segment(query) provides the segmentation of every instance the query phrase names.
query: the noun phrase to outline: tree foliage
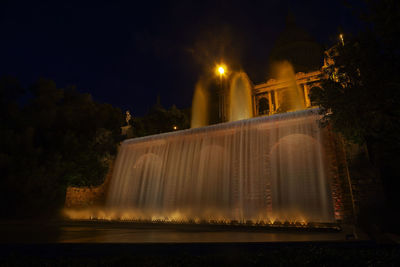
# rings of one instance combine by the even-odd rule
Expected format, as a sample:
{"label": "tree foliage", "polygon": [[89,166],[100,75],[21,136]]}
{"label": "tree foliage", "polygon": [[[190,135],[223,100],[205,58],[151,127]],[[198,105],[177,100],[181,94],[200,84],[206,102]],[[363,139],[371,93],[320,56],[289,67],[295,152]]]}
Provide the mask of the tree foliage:
{"label": "tree foliage", "polygon": [[323,82],[321,87],[313,87],[310,96],[312,101],[320,106],[324,117],[322,122],[331,124],[335,130],[341,133],[347,140],[367,146],[371,163],[376,166],[380,173],[390,205],[395,205],[400,202],[397,193],[399,182],[398,176],[400,172],[399,166],[400,158],[400,105],[399,44],[397,36],[400,29],[400,10],[398,1],[386,0],[382,1],[366,1],[368,9],[363,15],[366,27],[356,36],[345,34],[344,43],[339,43],[332,49],[334,62],[327,72],[330,78]]}
{"label": "tree foliage", "polygon": [[314,87],[311,93],[311,100],[321,106],[326,121],[328,121],[347,138],[357,143],[363,143],[369,140],[381,139],[394,130],[398,133],[400,109],[400,85],[397,73],[398,69],[398,61],[391,55],[382,50],[378,42],[371,33],[365,33],[364,35],[347,40],[344,46],[338,45],[331,77],[323,82],[321,87]]}
{"label": "tree foliage", "polygon": [[108,104],[94,102],[89,94],[78,93],[75,88],[59,89],[53,81],[41,79],[27,90],[31,96],[26,104],[21,106],[18,101],[24,91],[15,78],[3,77],[0,81],[1,113],[0,144],[0,164],[2,172],[0,183],[2,215],[26,215],[39,212],[45,207],[50,210],[59,206],[64,201],[66,186],[71,185],[84,186],[101,184],[108,169],[108,162],[116,152],[117,145],[121,139],[120,128],[123,122],[123,115],[121,111]]}
{"label": "tree foliage", "polygon": [[134,137],[139,137],[156,134],[174,131],[174,126],[178,130],[186,129],[190,127],[189,119],[189,115],[184,111],[179,109],[174,105],[168,110],[164,109],[160,104],[155,104],[150,110],[146,116],[133,118],[132,117],[131,124],[133,128]]}

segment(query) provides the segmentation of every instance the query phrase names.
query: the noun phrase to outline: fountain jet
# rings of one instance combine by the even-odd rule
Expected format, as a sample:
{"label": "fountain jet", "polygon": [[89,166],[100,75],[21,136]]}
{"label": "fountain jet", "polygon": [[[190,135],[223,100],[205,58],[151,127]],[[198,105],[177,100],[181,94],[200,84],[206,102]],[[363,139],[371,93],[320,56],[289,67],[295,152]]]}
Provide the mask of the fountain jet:
{"label": "fountain jet", "polygon": [[196,83],[192,104],[191,127],[192,128],[196,128],[206,126],[209,124],[209,104],[210,100],[208,91],[206,83],[202,80],[201,80]]}
{"label": "fountain jet", "polygon": [[230,84],[229,97],[230,101],[229,102],[229,121],[234,121],[246,119],[253,117],[252,98],[251,88],[252,88],[250,80],[247,75],[243,72],[234,73]]}
{"label": "fountain jet", "polygon": [[296,76],[293,67],[291,63],[287,61],[281,61],[279,62],[275,62],[272,66],[272,72],[274,76],[280,81],[287,84],[287,88],[282,92],[279,102],[283,104],[280,105],[280,112],[284,112],[300,110],[305,109],[305,103],[304,96],[296,81]]}

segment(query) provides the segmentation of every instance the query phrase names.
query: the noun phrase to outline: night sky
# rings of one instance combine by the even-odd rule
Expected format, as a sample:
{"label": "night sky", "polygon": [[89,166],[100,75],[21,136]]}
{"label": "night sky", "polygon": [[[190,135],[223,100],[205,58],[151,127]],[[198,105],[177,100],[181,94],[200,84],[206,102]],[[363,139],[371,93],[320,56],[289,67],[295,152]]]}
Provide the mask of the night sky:
{"label": "night sky", "polygon": [[94,1],[90,3],[51,1],[47,2],[29,1],[0,1],[0,75],[15,75],[26,87],[40,77],[54,80],[59,88],[74,84],[79,91],[90,93],[96,101],[111,103],[125,110],[129,109],[134,116],[143,116],[156,101],[157,94],[160,95],[162,105],[167,108],[174,104],[181,108],[190,107],[194,86],[201,75],[212,75],[211,68],[222,59],[236,69],[240,68],[246,71],[254,82],[262,82],[267,72],[267,62],[269,53],[277,36],[285,28],[285,20],[289,10],[294,14],[297,24],[306,30],[320,43],[325,46],[334,43],[340,27],[351,31],[357,31],[357,20],[348,8],[339,1],[217,1],[149,1],[120,3],[116,1]]}

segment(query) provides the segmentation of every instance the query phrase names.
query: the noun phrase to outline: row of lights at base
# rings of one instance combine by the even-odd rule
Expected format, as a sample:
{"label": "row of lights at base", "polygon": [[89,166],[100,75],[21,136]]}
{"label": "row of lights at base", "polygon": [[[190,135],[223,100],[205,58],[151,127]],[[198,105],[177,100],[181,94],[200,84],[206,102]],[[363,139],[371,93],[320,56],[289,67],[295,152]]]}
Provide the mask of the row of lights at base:
{"label": "row of lights at base", "polygon": [[186,220],[166,220],[158,219],[154,220],[136,219],[107,219],[103,219],[94,217],[90,217],[89,220],[100,221],[125,222],[142,223],[165,224],[182,224],[205,225],[219,225],[248,226],[256,226],[279,227],[284,227],[307,228],[336,228],[340,229],[336,224],[332,223],[317,223],[293,221],[287,221],[281,222],[277,220],[273,222],[257,221],[256,222],[249,220],[242,222],[235,220],[228,221],[218,220]]}

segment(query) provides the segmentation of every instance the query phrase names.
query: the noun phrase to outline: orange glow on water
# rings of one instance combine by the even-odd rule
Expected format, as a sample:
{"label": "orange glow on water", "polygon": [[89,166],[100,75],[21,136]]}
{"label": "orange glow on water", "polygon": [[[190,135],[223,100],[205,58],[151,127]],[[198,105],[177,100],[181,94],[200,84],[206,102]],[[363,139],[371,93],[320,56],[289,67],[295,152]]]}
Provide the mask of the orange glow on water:
{"label": "orange glow on water", "polygon": [[143,223],[162,223],[185,224],[205,224],[228,225],[266,226],[304,227],[308,225],[308,222],[304,218],[300,216],[293,220],[280,220],[273,217],[269,218],[261,216],[258,216],[251,219],[241,220],[231,220],[217,214],[206,220],[197,217],[189,218],[183,213],[179,211],[173,212],[167,216],[163,216],[159,214],[149,215],[139,211],[129,210],[124,210],[118,211],[101,208],[93,208],[89,209],[64,209],[62,212],[65,217],[69,219],[76,220],[112,221],[121,221]]}

